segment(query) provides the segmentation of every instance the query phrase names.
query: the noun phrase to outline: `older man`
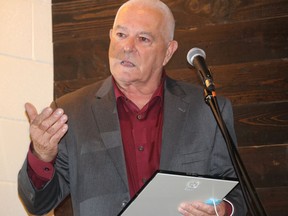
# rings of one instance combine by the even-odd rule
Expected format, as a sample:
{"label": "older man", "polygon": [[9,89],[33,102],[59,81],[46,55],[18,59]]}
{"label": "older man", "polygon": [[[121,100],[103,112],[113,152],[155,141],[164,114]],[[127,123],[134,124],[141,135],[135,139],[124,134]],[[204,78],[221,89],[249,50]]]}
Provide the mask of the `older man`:
{"label": "older man", "polygon": [[[173,80],[165,74],[164,67],[178,47],[177,41],[173,40],[175,23],[171,10],[162,2],[157,0],[130,0],[121,6],[117,13],[110,35],[109,57],[111,76],[105,80],[80,89],[57,100],[39,114],[33,105],[28,102],[25,106],[30,122],[31,145],[27,158],[19,174],[19,194],[28,210],[34,214],[43,214],[54,208],[70,193],[72,200],[74,215],[88,216],[103,215],[116,215],[152,175],[158,169],[217,176],[236,177],[227,152],[223,138],[208,107],[203,101],[202,90],[189,84]],[[215,215],[215,207],[199,202],[183,202],[178,209],[182,215]],[[228,100],[219,97],[219,103],[224,118],[233,137],[234,137],[233,120],[231,105]],[[236,215],[244,215],[245,207],[240,189],[235,189],[227,198],[234,205]],[[229,205],[223,201],[217,207],[218,215],[225,215]]]}

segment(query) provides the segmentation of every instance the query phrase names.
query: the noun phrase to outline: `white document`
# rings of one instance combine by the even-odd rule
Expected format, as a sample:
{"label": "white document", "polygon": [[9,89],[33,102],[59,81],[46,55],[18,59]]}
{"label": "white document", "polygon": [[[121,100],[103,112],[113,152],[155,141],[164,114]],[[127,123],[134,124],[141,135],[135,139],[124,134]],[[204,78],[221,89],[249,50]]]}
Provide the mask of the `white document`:
{"label": "white document", "polygon": [[238,183],[238,181],[192,176],[184,174],[159,171],[133,199],[129,202],[125,208],[119,215],[124,216],[175,216],[180,215],[177,209],[180,203],[184,201],[200,201],[213,203],[212,198],[216,203],[221,201]]}

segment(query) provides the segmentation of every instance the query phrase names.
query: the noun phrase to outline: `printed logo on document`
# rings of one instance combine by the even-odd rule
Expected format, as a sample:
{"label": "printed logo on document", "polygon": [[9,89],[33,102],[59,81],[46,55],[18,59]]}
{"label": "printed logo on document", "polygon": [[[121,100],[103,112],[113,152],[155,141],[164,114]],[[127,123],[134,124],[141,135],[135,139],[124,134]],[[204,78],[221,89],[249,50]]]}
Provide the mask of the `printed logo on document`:
{"label": "printed logo on document", "polygon": [[185,191],[191,191],[197,188],[198,188],[198,187],[200,184],[200,182],[196,180],[190,180],[192,181],[188,181],[185,188]]}

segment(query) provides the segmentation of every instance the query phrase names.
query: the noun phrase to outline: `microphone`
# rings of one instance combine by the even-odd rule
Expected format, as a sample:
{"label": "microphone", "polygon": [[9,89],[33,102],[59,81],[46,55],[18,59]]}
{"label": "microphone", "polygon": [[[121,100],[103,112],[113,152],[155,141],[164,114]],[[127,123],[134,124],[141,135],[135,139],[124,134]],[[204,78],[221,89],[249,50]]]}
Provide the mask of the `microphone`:
{"label": "microphone", "polygon": [[211,91],[215,91],[215,88],[212,75],[206,64],[205,60],[206,56],[205,52],[202,49],[198,48],[194,48],[190,49],[187,55],[187,61],[197,70],[199,74],[202,79],[203,85],[206,86],[207,90]]}

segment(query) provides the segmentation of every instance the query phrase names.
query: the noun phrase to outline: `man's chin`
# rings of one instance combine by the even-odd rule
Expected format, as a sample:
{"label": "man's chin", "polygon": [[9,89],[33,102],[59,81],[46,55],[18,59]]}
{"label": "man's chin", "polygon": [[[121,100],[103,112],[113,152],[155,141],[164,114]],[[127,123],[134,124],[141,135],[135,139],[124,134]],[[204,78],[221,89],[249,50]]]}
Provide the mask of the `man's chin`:
{"label": "man's chin", "polygon": [[113,73],[112,74],[112,75],[117,83],[132,83],[136,81],[136,78],[133,76],[131,75],[134,75],[130,73],[132,72],[123,71],[125,72],[121,71],[123,72]]}

